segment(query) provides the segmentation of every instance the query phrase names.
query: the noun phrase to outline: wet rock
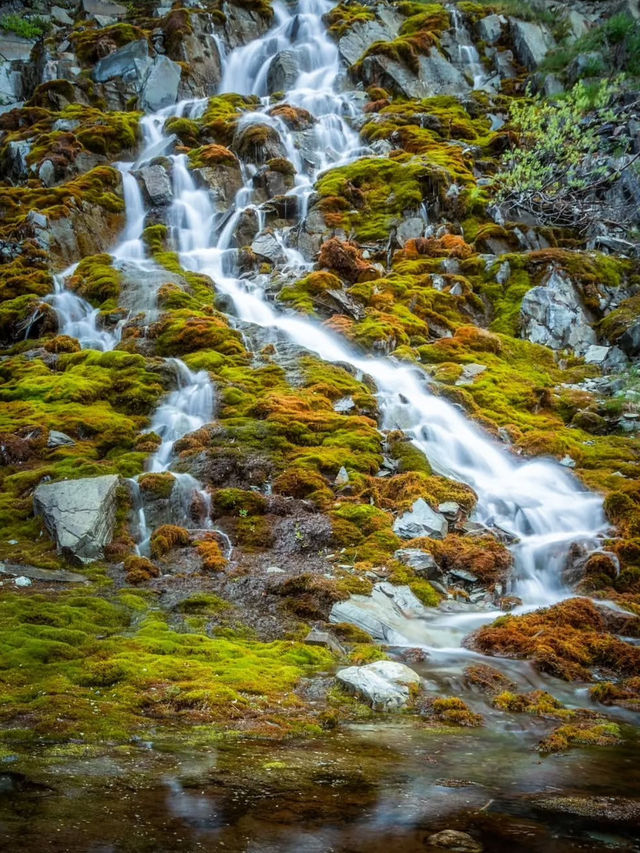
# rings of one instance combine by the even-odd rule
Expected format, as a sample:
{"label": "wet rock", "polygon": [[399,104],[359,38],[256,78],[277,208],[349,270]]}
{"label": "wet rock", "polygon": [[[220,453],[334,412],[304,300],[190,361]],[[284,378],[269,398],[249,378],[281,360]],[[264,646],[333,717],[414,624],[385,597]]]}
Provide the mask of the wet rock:
{"label": "wet rock", "polygon": [[434,557],[428,552],[423,551],[419,549],[399,549],[394,554],[394,558],[415,571],[419,575],[428,578],[436,578],[441,577],[442,573],[438,567]]}
{"label": "wet rock", "polygon": [[217,91],[222,75],[222,63],[218,44],[211,30],[213,29],[209,15],[205,14],[190,15],[190,24],[192,32],[183,34],[169,57],[175,61],[185,63],[188,72],[181,81],[180,99],[191,97],[201,97],[211,95]]}
{"label": "wet rock", "polygon": [[267,73],[267,87],[270,94],[287,91],[292,88],[298,78],[299,72],[297,57],[294,51],[289,50],[285,50],[276,54],[272,60]]}
{"label": "wet rock", "polygon": [[222,4],[221,10],[225,18],[224,30],[228,47],[233,48],[245,44],[256,39],[270,27],[270,20],[266,17],[261,16],[257,11],[243,8],[239,5],[226,2]]}
{"label": "wet rock", "polygon": [[539,344],[558,350],[568,348],[579,354],[584,354],[590,346],[597,342],[596,334],[589,324],[590,318],[580,299],[579,293],[570,279],[557,270],[552,270],[543,285],[531,289],[524,296],[521,309],[522,329],[522,337]]}
{"label": "wet rock", "polygon": [[31,87],[29,83],[28,65],[35,42],[31,40],[21,38],[11,33],[0,33],[0,106],[15,104],[28,96]]}
{"label": "wet rock", "polygon": [[458,853],[482,853],[484,846],[467,833],[449,829],[444,830],[429,836],[426,842],[431,846],[444,849]]}
{"label": "wet rock", "polygon": [[286,159],[286,151],[278,133],[276,129],[264,124],[252,123],[239,128],[236,133],[231,147],[242,160],[262,165],[273,159]]}
{"label": "wet rock", "polygon": [[98,477],[41,484],[35,490],[33,499],[35,515],[42,517],[48,531],[55,540],[59,550],[83,561],[89,561],[103,557],[104,548],[111,540],[114,531],[119,478],[116,474]]}
{"label": "wet rock", "polygon": [[147,111],[154,112],[176,103],[182,70],[179,64],[165,56],[160,55],[156,57],[143,85],[141,93],[141,107]]}
{"label": "wet rock", "polygon": [[251,244],[259,230],[259,225],[257,212],[253,209],[248,209],[241,212],[234,231],[234,236],[235,242],[238,247],[243,247]]}
{"label": "wet rock", "polygon": [[367,632],[375,641],[392,645],[406,645],[408,641],[407,633],[410,633],[416,619],[428,616],[429,611],[416,597],[408,586],[395,586],[389,583],[380,583],[375,585],[370,596],[354,595],[345,601],[335,603],[331,609],[330,618],[331,623],[349,623]]}
{"label": "wet rock", "polygon": [[26,140],[18,140],[7,143],[4,156],[4,172],[7,178],[12,180],[19,181],[27,178],[29,171],[27,157],[31,150],[32,146],[30,142]]}
{"label": "wet rock", "polygon": [[251,250],[260,258],[275,265],[285,260],[284,250],[272,232],[261,232],[253,241],[251,245]]}
{"label": "wet rock", "polygon": [[173,197],[172,187],[170,178],[164,166],[155,163],[154,165],[146,166],[139,170],[136,174],[142,181],[145,192],[151,204],[155,206],[161,206],[170,204]]}
{"label": "wet rock", "polygon": [[394,523],[393,530],[397,535],[404,539],[410,539],[418,537],[430,537],[436,539],[443,539],[448,533],[448,523],[444,516],[430,508],[424,499],[420,498],[413,505],[412,510],[397,518]]}
{"label": "wet rock", "polygon": [[420,677],[406,665],[391,661],[379,661],[360,667],[355,666],[339,671],[336,675],[337,681],[348,690],[366,701],[375,710],[388,712],[399,710],[407,706],[411,697],[411,688],[417,689],[420,684]]}
{"label": "wet rock", "polygon": [[548,30],[541,24],[523,21],[513,18],[509,19],[515,55],[521,64],[533,71],[537,69],[549,51],[556,46],[555,41]]}

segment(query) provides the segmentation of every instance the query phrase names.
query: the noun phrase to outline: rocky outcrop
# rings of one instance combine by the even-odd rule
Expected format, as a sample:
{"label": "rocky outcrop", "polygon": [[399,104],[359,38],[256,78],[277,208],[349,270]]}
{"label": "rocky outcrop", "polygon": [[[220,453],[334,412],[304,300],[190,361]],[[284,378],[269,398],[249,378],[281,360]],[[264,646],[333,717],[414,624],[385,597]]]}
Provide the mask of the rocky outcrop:
{"label": "rocky outcrop", "polygon": [[417,75],[402,63],[383,55],[374,55],[366,57],[360,66],[359,75],[364,84],[380,86],[398,95],[410,98],[425,98],[441,95],[463,94],[469,92],[471,88],[463,74],[450,62],[434,48],[429,54],[418,57],[419,69]]}
{"label": "rocky outcrop", "polygon": [[391,661],[378,661],[364,666],[356,666],[341,670],[336,674],[336,678],[340,684],[350,692],[363,699],[375,710],[388,712],[399,710],[407,706],[411,697],[411,691],[420,688],[420,678],[414,671],[404,664]]}
{"label": "rocky outcrop", "polygon": [[511,17],[509,20],[515,55],[519,62],[531,71],[536,70],[545,58],[548,52],[556,46],[555,41],[547,28],[540,24],[521,20]]}
{"label": "rocky outcrop", "polygon": [[274,57],[269,67],[267,75],[267,86],[270,93],[282,92],[292,87],[298,77],[299,71],[296,55],[294,51],[288,50],[279,53]]}
{"label": "rocky outcrop", "polygon": [[104,93],[111,108],[117,109],[127,105],[129,99],[136,96],[139,100],[140,107],[146,111],[155,112],[176,102],[178,95],[182,71],[180,65],[164,55],[156,55],[153,59],[149,54],[148,42],[145,38],[130,43],[106,56],[97,63],[92,73],[95,83],[108,84],[103,86]]}
{"label": "rocky outcrop", "polygon": [[555,350],[569,349],[580,355],[584,354],[590,346],[597,342],[596,335],[590,324],[591,318],[582,303],[577,288],[566,275],[557,270],[552,270],[543,285],[531,289],[524,296],[521,309],[522,337]]}
{"label": "rocky outcrop", "polygon": [[34,513],[42,518],[47,529],[61,552],[81,561],[87,562],[103,557],[105,547],[112,539],[115,523],[117,503],[117,490],[119,478],[116,474],[99,477],[40,484],[33,493]]}

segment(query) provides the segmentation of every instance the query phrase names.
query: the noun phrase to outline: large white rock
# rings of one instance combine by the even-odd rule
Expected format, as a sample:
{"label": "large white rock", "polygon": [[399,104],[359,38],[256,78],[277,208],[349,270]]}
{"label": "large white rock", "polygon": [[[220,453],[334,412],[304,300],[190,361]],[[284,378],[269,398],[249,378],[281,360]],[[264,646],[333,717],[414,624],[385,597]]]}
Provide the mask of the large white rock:
{"label": "large white rock", "polygon": [[114,530],[117,504],[117,487],[120,479],[116,474],[97,477],[40,484],[35,490],[33,499],[34,513],[43,518],[46,527],[61,551],[66,552],[85,562],[100,558],[104,552],[104,548],[112,539]]}
{"label": "large white rock", "polygon": [[429,537],[442,540],[448,533],[448,524],[446,518],[441,514],[431,509],[424,499],[420,498],[413,504],[412,510],[397,518],[394,523],[393,529],[396,534],[404,539],[412,539],[418,537]]}
{"label": "large white rock", "polygon": [[375,710],[384,711],[393,711],[402,709],[407,705],[411,696],[410,687],[416,688],[420,686],[420,676],[404,664],[391,661],[378,661],[364,666],[355,666],[339,671],[336,676],[337,680],[351,692],[363,699]]}

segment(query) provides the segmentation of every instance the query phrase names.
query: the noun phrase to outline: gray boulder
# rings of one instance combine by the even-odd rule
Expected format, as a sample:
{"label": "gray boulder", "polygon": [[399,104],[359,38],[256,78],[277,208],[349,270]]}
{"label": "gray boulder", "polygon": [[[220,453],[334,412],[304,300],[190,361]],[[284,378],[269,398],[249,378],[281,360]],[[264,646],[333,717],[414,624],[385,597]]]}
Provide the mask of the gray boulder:
{"label": "gray boulder", "polygon": [[506,18],[502,15],[492,14],[481,19],[478,24],[478,31],[480,39],[490,45],[494,45],[500,39],[503,27],[507,24]]}
{"label": "gray boulder", "polygon": [[155,164],[149,166],[143,167],[137,174],[143,183],[144,189],[151,203],[156,206],[168,205],[172,201],[173,195],[171,181],[166,169],[161,164]]}
{"label": "gray boulder", "polygon": [[55,448],[65,446],[72,446],[76,444],[75,440],[63,432],[55,430],[50,430],[47,443],[47,448]]}
{"label": "gray boulder", "polygon": [[54,23],[61,26],[73,26],[73,19],[66,10],[58,6],[53,6],[51,9],[51,18]]}
{"label": "gray boulder", "polygon": [[388,712],[399,710],[407,706],[411,697],[411,688],[418,689],[421,682],[419,675],[404,664],[392,661],[379,661],[363,666],[356,666],[341,670],[336,675],[338,682],[349,691],[363,699],[375,710]]}
{"label": "gray boulder", "polygon": [[413,505],[412,510],[398,517],[394,522],[393,530],[400,538],[409,539],[420,537],[430,537],[436,539],[443,539],[448,533],[448,524],[446,518],[441,514],[432,510],[424,499],[420,498]]}
{"label": "gray boulder", "polygon": [[27,97],[30,93],[28,66],[32,50],[35,45],[34,41],[21,38],[11,33],[0,33],[0,107],[14,105]]}
{"label": "gray boulder", "polygon": [[590,346],[597,343],[596,334],[590,325],[591,319],[581,302],[579,294],[571,280],[557,270],[553,270],[543,285],[531,289],[524,296],[521,307],[522,337],[534,343],[543,345],[555,350],[570,349],[580,355],[584,354]]}
{"label": "gray boulder", "polygon": [[163,108],[174,104],[177,100],[182,70],[180,65],[164,55],[160,55],[155,58],[153,65],[146,77],[141,92],[141,105],[143,109],[152,112],[156,112]]}
{"label": "gray boulder", "polygon": [[251,245],[252,251],[257,255],[272,264],[276,264],[284,260],[285,256],[282,247],[273,234],[266,231],[258,235],[253,241]]}
{"label": "gray boulder", "polygon": [[92,75],[95,82],[102,83],[114,78],[132,75],[138,77],[150,67],[151,63],[147,39],[141,39],[130,43],[108,55],[97,62]]}
{"label": "gray boulder", "polygon": [[295,52],[290,50],[286,50],[278,53],[273,57],[267,73],[267,86],[269,93],[283,92],[293,87],[299,75],[299,68],[297,58]]}
{"label": "gray boulder", "polygon": [[84,562],[89,562],[103,556],[105,546],[112,540],[116,518],[118,475],[108,475],[98,477],[41,484],[35,489],[33,501],[35,515],[42,517],[47,529],[56,542],[58,549]]}
{"label": "gray boulder", "polygon": [[549,51],[557,45],[550,32],[541,24],[523,21],[515,18],[509,18],[515,55],[519,62],[527,68],[533,71],[537,69]]}

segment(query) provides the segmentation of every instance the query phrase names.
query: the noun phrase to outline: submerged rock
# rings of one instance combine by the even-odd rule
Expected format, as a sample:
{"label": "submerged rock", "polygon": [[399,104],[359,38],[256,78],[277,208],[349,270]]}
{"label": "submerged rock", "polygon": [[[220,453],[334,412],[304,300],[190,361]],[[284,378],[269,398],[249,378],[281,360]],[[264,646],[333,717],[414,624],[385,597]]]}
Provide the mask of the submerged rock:
{"label": "submerged rock", "polygon": [[114,531],[119,478],[116,474],[97,477],[41,484],[35,490],[33,499],[35,515],[43,518],[46,528],[55,540],[58,548],[83,561],[90,561],[103,556],[105,546],[111,541]]}
{"label": "submerged rock", "polygon": [[450,829],[445,829],[428,837],[427,842],[430,846],[444,849],[458,853],[482,853],[483,849],[483,845],[467,833]]}
{"label": "submerged rock", "polygon": [[336,674],[337,681],[351,692],[363,699],[375,710],[382,711],[392,711],[399,710],[407,706],[411,697],[411,687],[416,688],[420,686],[420,677],[406,665],[391,661],[378,661],[361,667],[354,666],[340,671]]}
{"label": "submerged rock", "polygon": [[397,518],[393,527],[394,532],[403,539],[411,539],[419,537],[430,537],[436,539],[443,539],[448,533],[448,524],[446,518],[441,514],[431,509],[424,499],[420,498],[413,505],[412,510]]}

